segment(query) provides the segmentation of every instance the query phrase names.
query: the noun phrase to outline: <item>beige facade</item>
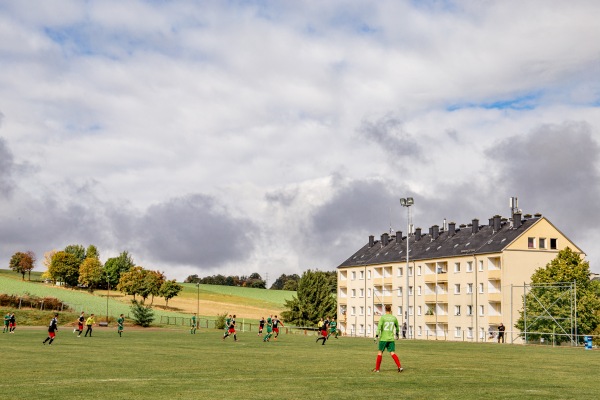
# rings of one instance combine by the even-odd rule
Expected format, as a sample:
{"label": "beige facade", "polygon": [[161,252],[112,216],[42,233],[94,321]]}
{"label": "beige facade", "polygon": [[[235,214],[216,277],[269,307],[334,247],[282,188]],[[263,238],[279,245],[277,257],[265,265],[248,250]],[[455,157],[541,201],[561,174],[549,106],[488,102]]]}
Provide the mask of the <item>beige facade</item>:
{"label": "beige facade", "polygon": [[[569,247],[575,251],[583,254],[581,250],[544,217],[538,215],[521,220],[518,213],[519,224],[514,224],[509,219],[491,218],[488,226],[479,227],[476,219],[469,226],[463,225],[457,230],[453,225],[438,232],[437,227],[431,227],[429,235],[421,235],[419,230],[413,235],[403,238],[400,231],[390,237],[385,234],[376,242],[371,236],[369,243],[338,267],[338,320],[341,331],[347,335],[373,337],[375,333],[379,316],[383,314],[385,305],[390,304],[401,325],[407,323],[407,337],[432,340],[491,341],[489,330],[495,332],[501,321],[506,327],[507,341],[518,341],[518,332],[514,327],[522,307],[523,285],[528,283],[533,272],[555,258],[559,250]],[[406,240],[409,240],[410,257],[407,266],[406,257]]]}

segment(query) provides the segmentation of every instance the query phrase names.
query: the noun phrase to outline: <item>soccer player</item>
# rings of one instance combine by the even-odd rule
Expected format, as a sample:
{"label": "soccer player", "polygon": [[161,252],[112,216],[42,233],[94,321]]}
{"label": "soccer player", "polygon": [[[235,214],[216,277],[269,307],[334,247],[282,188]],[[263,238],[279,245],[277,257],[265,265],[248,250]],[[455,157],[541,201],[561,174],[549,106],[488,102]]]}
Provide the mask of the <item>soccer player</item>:
{"label": "soccer player", "polygon": [[58,313],[55,313],[54,316],[50,322],[48,329],[48,336],[43,342],[44,346],[49,340],[49,345],[51,345],[55,337],[55,332],[59,329],[57,328],[58,318]]}
{"label": "soccer player", "polygon": [[265,321],[264,317],[261,317],[261,320],[259,322],[259,329],[258,336],[260,336],[262,335],[265,324],[266,321]]}
{"label": "soccer player", "polygon": [[124,315],[122,314],[121,313],[117,321],[118,327],[118,333],[121,338],[122,334],[122,333],[124,329]]}
{"label": "soccer player", "polygon": [[267,334],[264,336],[263,341],[264,342],[270,341],[270,339],[272,335],[272,316],[268,316],[266,324],[267,328]]}
{"label": "soccer player", "polygon": [[4,317],[4,324],[3,333],[5,333],[9,332],[9,327],[11,315],[9,311]]}
{"label": "soccer player", "polygon": [[190,334],[195,334],[196,332],[197,327],[196,314],[194,314],[191,319],[191,325]]}
{"label": "soccer player", "polygon": [[332,318],[329,325],[329,333],[328,337],[332,335],[337,339],[338,338],[337,327],[337,323],[335,318]]}
{"label": "soccer player", "polygon": [[228,336],[233,335],[234,339],[234,341],[237,341],[237,339],[235,327],[236,321],[235,322],[236,314],[235,316],[234,314],[229,323],[229,327],[228,331],[224,334],[223,339],[224,341]]}
{"label": "soccer player", "polygon": [[92,337],[92,328],[94,323],[95,325],[95,321],[94,314],[91,314],[86,321],[86,323],[87,329],[85,334],[84,337],[87,337],[89,332],[90,337]]}
{"label": "soccer player", "polygon": [[272,321],[272,330],[275,336],[274,335],[274,340],[277,340],[277,338],[279,334],[279,325],[280,323],[282,327],[284,326],[282,322],[279,320],[277,315],[276,314],[274,318]]}
{"label": "soccer player", "polygon": [[13,334],[16,328],[16,319],[14,311],[13,313],[11,313],[9,321],[9,332]]}
{"label": "soccer player", "polygon": [[320,329],[320,335],[316,340],[317,343],[319,340],[323,340],[322,344],[323,346],[328,338],[328,334],[329,320],[330,319],[326,318],[322,325],[319,329]]}
{"label": "soccer player", "polygon": [[78,337],[80,337],[80,336],[83,331],[83,327],[85,320],[84,312],[82,311],[80,316],[79,316],[77,321],[78,327],[78,328],[74,330],[74,332],[78,332]]}
{"label": "soccer player", "polygon": [[395,344],[394,337],[399,341],[399,324],[397,318],[391,314],[391,305],[386,303],[385,308],[386,314],[382,316],[379,321],[376,335],[379,339],[378,353],[376,361],[376,366],[373,370],[373,372],[379,372],[382,359],[383,352],[387,349],[395,362],[399,373],[403,371],[399,358],[395,353]]}

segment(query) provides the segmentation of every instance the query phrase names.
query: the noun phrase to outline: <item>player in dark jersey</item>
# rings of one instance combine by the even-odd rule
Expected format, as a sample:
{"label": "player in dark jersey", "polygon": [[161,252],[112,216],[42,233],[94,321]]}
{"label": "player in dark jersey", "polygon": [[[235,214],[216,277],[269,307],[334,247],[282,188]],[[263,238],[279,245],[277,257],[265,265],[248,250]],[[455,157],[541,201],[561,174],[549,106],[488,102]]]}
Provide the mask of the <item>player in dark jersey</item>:
{"label": "player in dark jersey", "polygon": [[322,345],[324,345],[328,337],[328,330],[329,324],[329,320],[328,318],[323,322],[323,324],[320,328],[319,326],[320,333],[320,335],[316,340],[317,343],[319,340],[323,340]]}
{"label": "player in dark jersey", "polygon": [[261,320],[259,322],[259,329],[258,336],[260,336],[262,335],[265,324],[266,321],[265,321],[264,317],[261,317]]}
{"label": "player in dark jersey", "polygon": [[277,315],[276,314],[272,322],[274,337],[274,341],[275,339],[276,341],[279,334],[279,325],[284,326],[282,322],[279,320]]}
{"label": "player in dark jersey", "polygon": [[13,334],[16,328],[16,318],[14,312],[12,312],[9,321],[9,332]]}
{"label": "player in dark jersey", "polygon": [[224,334],[223,339],[224,341],[228,336],[233,335],[234,339],[234,341],[237,341],[236,330],[235,331],[236,320],[235,322],[236,315],[233,315],[229,323],[229,327],[227,332]]}
{"label": "player in dark jersey", "polygon": [[74,330],[74,332],[78,332],[78,336],[79,338],[82,332],[83,332],[83,328],[85,320],[84,312],[82,311],[80,316],[79,316],[77,321],[78,327],[78,328]]}
{"label": "player in dark jersey", "polygon": [[54,339],[56,334],[55,333],[58,329],[57,325],[58,323],[58,313],[55,313],[54,316],[50,322],[48,328],[48,336],[43,342],[44,346],[49,340],[49,345],[51,345]]}

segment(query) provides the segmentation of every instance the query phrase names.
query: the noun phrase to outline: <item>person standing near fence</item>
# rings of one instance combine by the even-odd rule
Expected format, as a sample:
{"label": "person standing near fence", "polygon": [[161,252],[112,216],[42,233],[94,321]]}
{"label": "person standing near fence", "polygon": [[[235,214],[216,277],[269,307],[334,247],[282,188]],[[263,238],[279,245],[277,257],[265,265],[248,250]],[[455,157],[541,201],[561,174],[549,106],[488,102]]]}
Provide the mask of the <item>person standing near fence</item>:
{"label": "person standing near fence", "polygon": [[85,334],[84,337],[87,337],[89,332],[90,337],[92,337],[92,328],[95,323],[95,321],[94,314],[91,314],[86,321],[86,323],[87,329]]}
{"label": "person standing near fence", "polygon": [[121,313],[117,321],[118,327],[118,333],[121,338],[122,334],[122,333],[124,329],[124,315],[122,314]]}
{"label": "person standing near fence", "polygon": [[58,323],[58,313],[55,313],[54,316],[55,317],[51,319],[48,329],[48,336],[43,342],[44,346],[49,340],[49,345],[51,345],[54,339],[56,334],[55,333],[58,329],[57,325]]}
{"label": "person standing near fence", "polygon": [[261,320],[259,322],[259,327],[258,336],[260,336],[262,335],[265,324],[266,321],[265,321],[264,317],[261,317]]}
{"label": "person standing near fence", "polygon": [[497,329],[498,329],[498,343],[505,343],[504,332],[505,334],[505,327],[502,322],[501,322]]}
{"label": "person standing near fence", "polygon": [[191,325],[190,334],[194,334],[196,333],[197,325],[197,318],[195,313],[191,318],[190,327]]}

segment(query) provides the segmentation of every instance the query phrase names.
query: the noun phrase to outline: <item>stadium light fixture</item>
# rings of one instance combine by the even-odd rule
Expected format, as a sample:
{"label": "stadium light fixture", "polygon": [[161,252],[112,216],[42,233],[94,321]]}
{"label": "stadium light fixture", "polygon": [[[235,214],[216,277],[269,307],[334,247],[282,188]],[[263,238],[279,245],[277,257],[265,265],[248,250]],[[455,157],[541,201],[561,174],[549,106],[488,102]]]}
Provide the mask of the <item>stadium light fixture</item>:
{"label": "stadium light fixture", "polygon": [[406,277],[406,284],[405,288],[406,296],[406,300],[404,314],[405,316],[404,321],[406,322],[407,326],[408,337],[410,338],[411,334],[409,318],[409,305],[410,301],[409,292],[409,250],[410,252],[409,243],[409,235],[411,231],[411,219],[410,208],[414,203],[414,198],[410,197],[405,198],[400,198],[400,205],[407,208],[407,219],[406,254],[406,269],[405,273]]}

